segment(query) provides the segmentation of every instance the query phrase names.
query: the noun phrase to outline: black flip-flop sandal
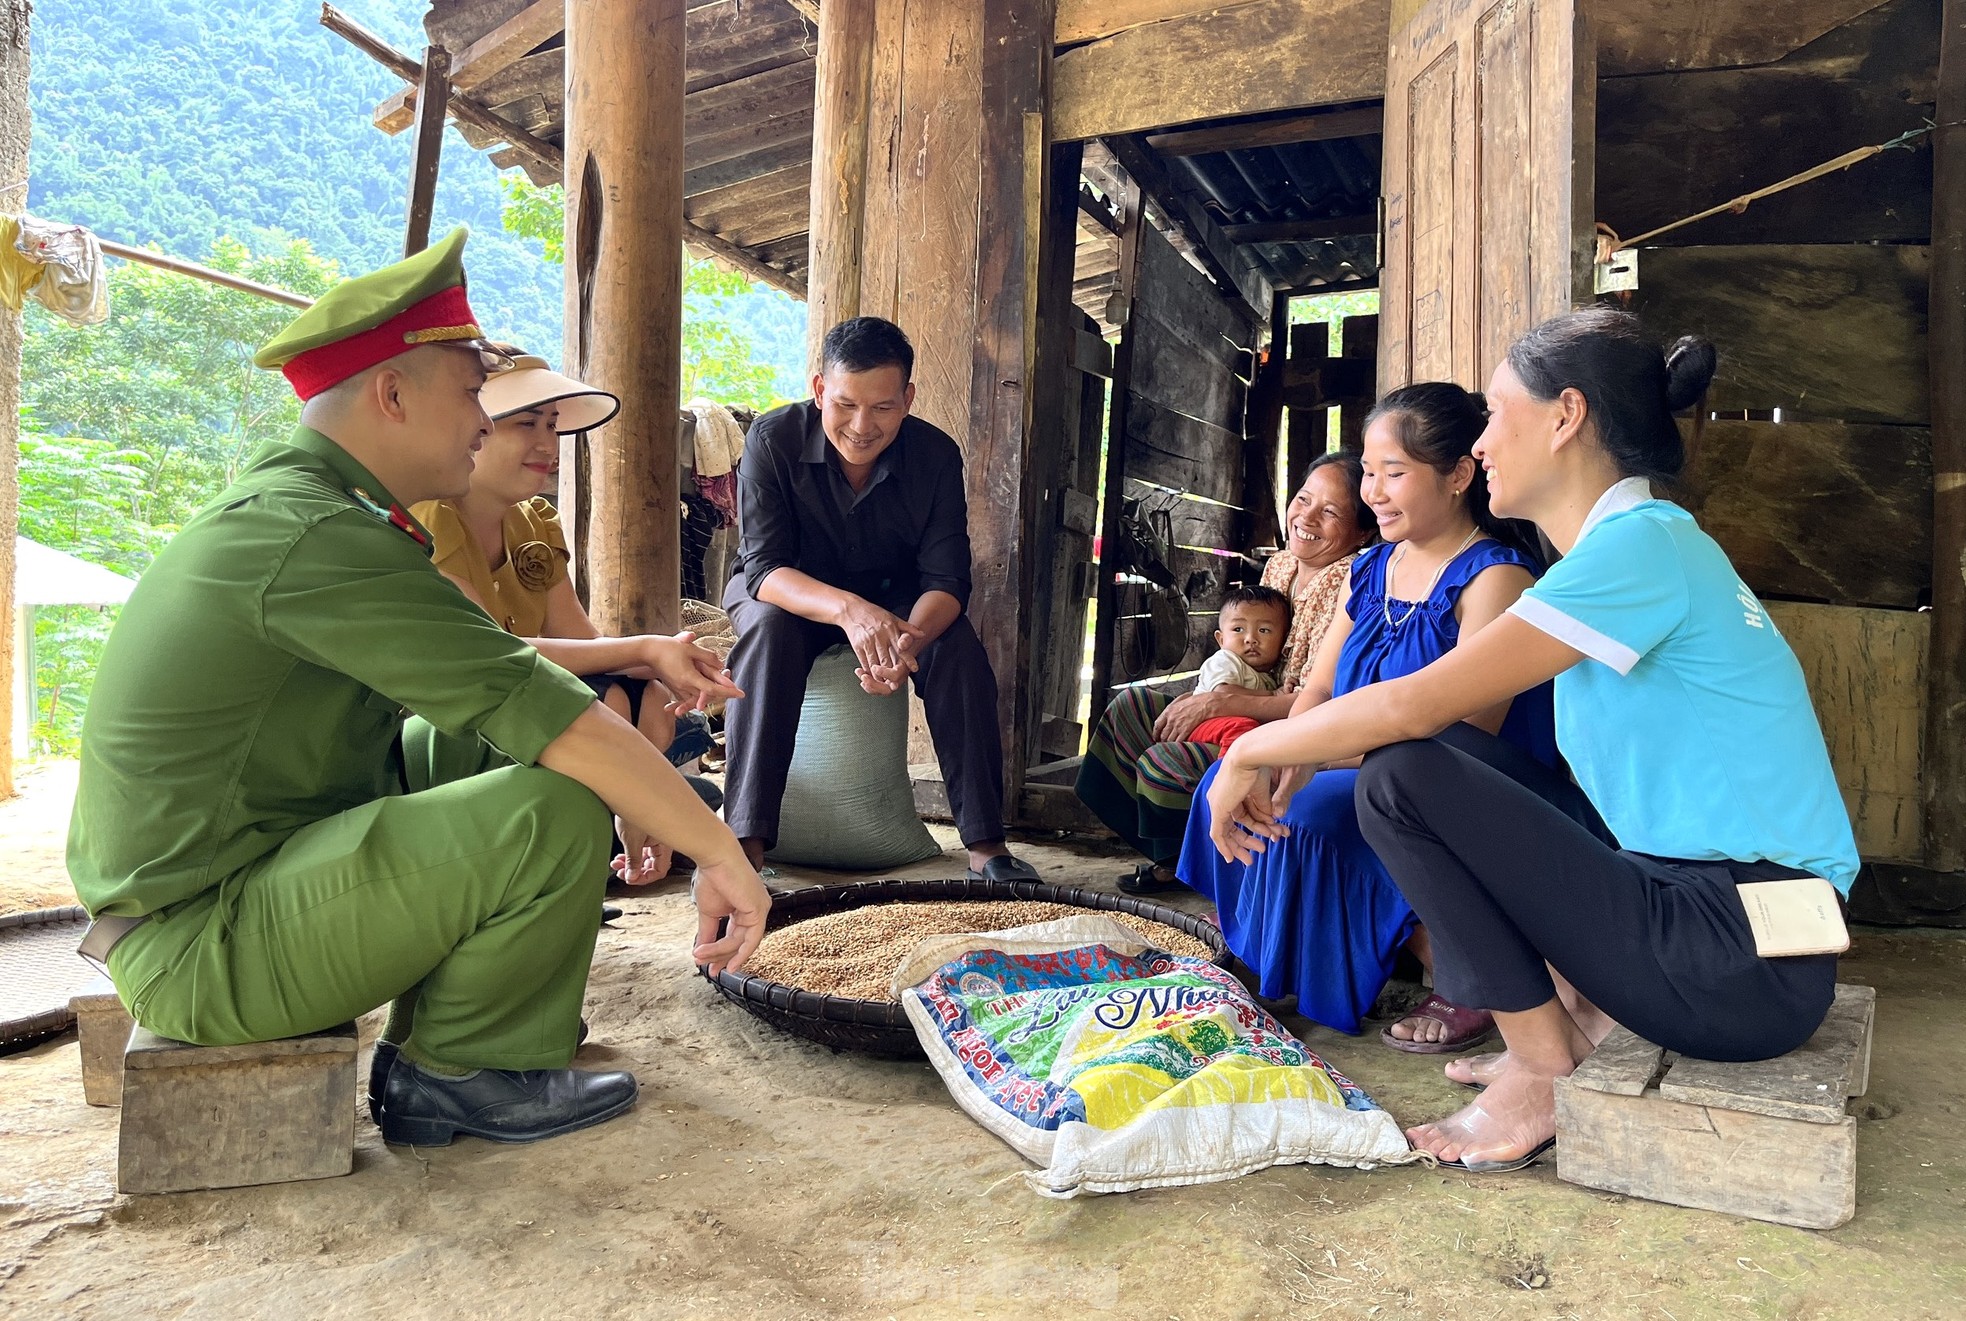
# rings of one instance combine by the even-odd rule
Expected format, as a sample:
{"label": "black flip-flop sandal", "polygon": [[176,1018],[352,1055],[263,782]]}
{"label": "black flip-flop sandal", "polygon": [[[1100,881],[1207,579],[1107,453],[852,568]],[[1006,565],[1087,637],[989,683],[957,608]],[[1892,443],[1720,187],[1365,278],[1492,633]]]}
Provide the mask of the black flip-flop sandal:
{"label": "black flip-flop sandal", "polygon": [[1152,863],[1141,863],[1131,873],[1119,877],[1116,882],[1117,888],[1126,894],[1139,896],[1162,893],[1183,888],[1179,880],[1162,880],[1156,874],[1156,865]]}
{"label": "black flip-flop sandal", "polygon": [[1537,1162],[1556,1147],[1556,1138],[1552,1136],[1524,1155],[1511,1160],[1495,1162],[1438,1161],[1438,1168],[1456,1170],[1478,1174],[1506,1173],[1521,1170]]}

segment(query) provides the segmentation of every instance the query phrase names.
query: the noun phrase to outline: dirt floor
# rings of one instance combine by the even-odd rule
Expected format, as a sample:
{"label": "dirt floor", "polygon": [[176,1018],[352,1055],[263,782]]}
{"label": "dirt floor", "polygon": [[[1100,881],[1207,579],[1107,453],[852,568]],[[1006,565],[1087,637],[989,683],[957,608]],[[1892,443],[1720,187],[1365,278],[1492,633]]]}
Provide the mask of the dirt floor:
{"label": "dirt floor", "polygon": [[[386,1148],[362,1117],[353,1176],[320,1182],[131,1200],[113,1192],[117,1112],[83,1105],[73,1036],[0,1060],[0,1314],[45,1318],[126,1316],[843,1317],[1036,1317],[1123,1314],[1154,1320],[1295,1317],[1956,1318],[1966,1297],[1966,1146],[1959,1141],[1966,1093],[1966,941],[1944,933],[1860,932],[1842,978],[1880,989],[1873,1085],[1860,1102],[1858,1215],[1829,1234],[1795,1230],[1591,1192],[1559,1182],[1551,1166],[1489,1178],[1407,1168],[1365,1172],[1290,1167],[1203,1187],[1056,1202],[1014,1181],[1022,1160],[959,1112],[926,1066],[844,1056],[778,1033],[718,997],[688,966],[686,896],[672,883],[625,902],[628,916],[602,934],[588,999],[594,1035],[581,1063],[634,1069],[644,1088],[636,1111],[602,1127],[531,1147]],[[25,798],[0,808],[1,898],[63,899],[59,844],[73,775],[58,767],[24,778]],[[1464,1102],[1430,1062],[1285,1019],[1404,1122],[1431,1116]],[[1106,885],[1122,868],[1096,850],[1024,843],[1020,850],[1056,881]],[[955,853],[906,874],[960,874]]]}

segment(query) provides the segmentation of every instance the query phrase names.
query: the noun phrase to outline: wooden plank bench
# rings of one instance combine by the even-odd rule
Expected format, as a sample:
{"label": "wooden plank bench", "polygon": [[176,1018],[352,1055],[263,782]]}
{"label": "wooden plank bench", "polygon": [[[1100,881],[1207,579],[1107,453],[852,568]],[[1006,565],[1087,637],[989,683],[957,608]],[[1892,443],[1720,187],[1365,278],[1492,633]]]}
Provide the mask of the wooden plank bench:
{"label": "wooden plank bench", "polygon": [[353,1165],[357,1033],[353,1022],[320,1033],[270,1042],[204,1048],[165,1038],[139,1026],[131,1032],[124,1056],[117,1187],[123,1193],[162,1193],[332,1177],[349,1173]]}
{"label": "wooden plank bench", "polygon": [[1847,1100],[1867,1091],[1875,992],[1869,987],[1839,985],[1826,1021],[1802,1048],[1773,1060],[1735,1064],[1683,1058],[1618,1028],[1571,1077],[1556,1081],[1558,1177],[1588,1187],[1684,1206],[1815,1229],[1834,1228],[1848,1222],[1855,1210],[1855,1121],[1847,1112]]}
{"label": "wooden plank bench", "polygon": [[70,1007],[78,1026],[84,1099],[91,1106],[113,1107],[120,1105],[123,1082],[124,1054],[134,1023],[108,978],[99,975],[88,987],[71,998]]}

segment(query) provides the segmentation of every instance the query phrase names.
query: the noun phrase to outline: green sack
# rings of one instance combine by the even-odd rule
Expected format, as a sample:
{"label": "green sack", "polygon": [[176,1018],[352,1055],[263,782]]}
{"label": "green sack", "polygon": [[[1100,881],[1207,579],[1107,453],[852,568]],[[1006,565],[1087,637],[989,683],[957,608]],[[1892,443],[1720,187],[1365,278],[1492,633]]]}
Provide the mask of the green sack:
{"label": "green sack", "polygon": [[942,851],[916,812],[907,761],[908,700],[905,692],[881,697],[864,692],[855,675],[856,660],[850,648],[841,644],[820,655],[810,674],[780,814],[778,841],[769,856],[773,862],[850,870],[874,870],[902,866],[937,855]]}

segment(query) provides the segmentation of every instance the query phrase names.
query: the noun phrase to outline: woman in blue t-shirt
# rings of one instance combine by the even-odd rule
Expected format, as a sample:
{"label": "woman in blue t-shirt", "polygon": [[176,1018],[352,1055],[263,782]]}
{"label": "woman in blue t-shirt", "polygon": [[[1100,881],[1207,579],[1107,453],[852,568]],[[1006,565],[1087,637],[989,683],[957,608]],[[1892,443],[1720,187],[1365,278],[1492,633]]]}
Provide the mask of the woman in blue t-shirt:
{"label": "woman in blue t-shirt", "polygon": [[[1572,1072],[1616,1022],[1677,1053],[1719,1060],[1769,1059],[1800,1046],[1822,1022],[1833,997],[1835,956],[1760,958],[1735,888],[1740,882],[1821,875],[1846,894],[1859,866],[1854,841],[1798,662],[1725,555],[1683,509],[1652,497],[1649,481],[1677,476],[1686,454],[1673,414],[1701,398],[1716,366],[1711,345],[1686,338],[1665,355],[1629,314],[1600,306],[1548,320],[1515,342],[1489,383],[1490,423],[1477,448],[1497,514],[1534,520],[1564,558],[1495,622],[1425,669],[1244,735],[1222,760],[1209,796],[1215,844],[1225,857],[1245,858],[1281,834],[1262,768],[1326,765],[1367,754],[1356,789],[1362,830],[1431,933],[1439,994],[1493,1011],[1507,1051],[1449,1066],[1449,1078],[1487,1088],[1471,1106],[1407,1133],[1415,1145],[1474,1171],[1518,1167],[1554,1143],[1554,1079]],[[1624,850],[1616,851],[1510,779],[1431,736],[1554,677],[1558,746]]]}

